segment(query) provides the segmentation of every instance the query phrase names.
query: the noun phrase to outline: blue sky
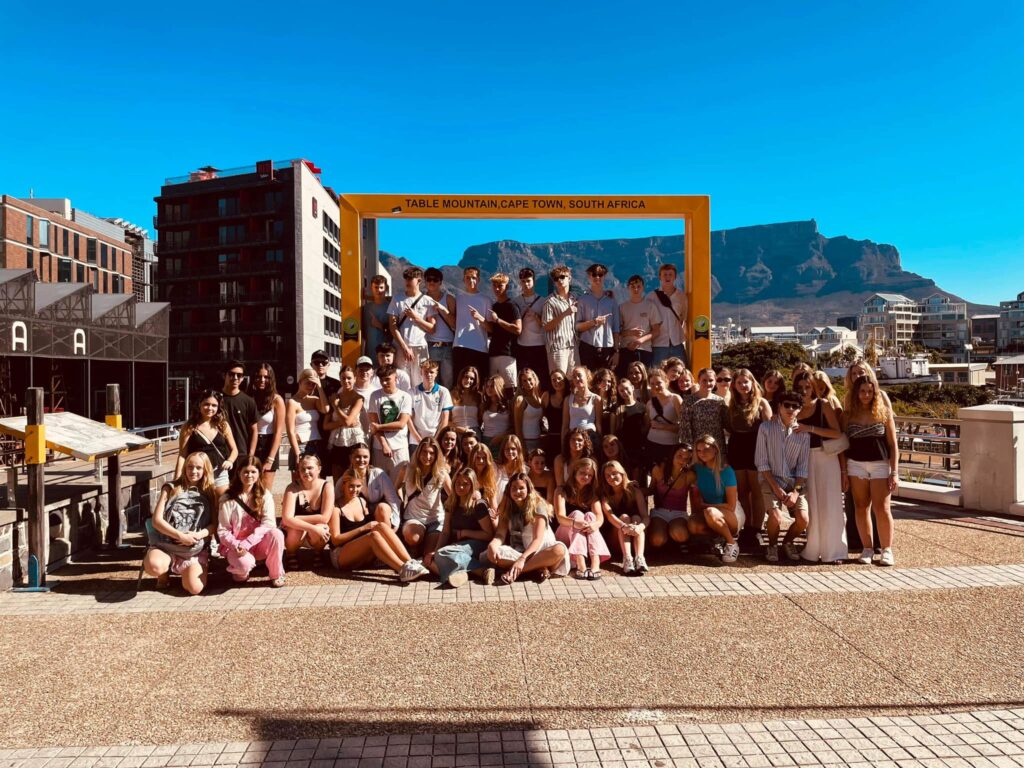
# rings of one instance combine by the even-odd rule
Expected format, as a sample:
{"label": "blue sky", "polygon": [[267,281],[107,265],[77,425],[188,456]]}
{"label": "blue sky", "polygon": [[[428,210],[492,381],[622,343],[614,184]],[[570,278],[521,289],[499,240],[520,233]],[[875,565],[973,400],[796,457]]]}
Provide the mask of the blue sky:
{"label": "blue sky", "polygon": [[[343,192],[710,193],[714,229],[815,217],[822,232],[896,244],[905,266],[976,302],[998,302],[1024,290],[1024,58],[1024,5],[1018,2],[952,3],[585,3],[459,3],[315,4],[250,2],[243,6],[179,3],[174,6],[49,4],[42,15],[23,2],[0,10],[7,99],[0,105],[0,191],[13,195],[68,196],[81,208],[150,226],[162,180],[210,163],[225,168],[270,158],[308,157],[324,169],[324,182]],[[670,225],[653,222],[479,222],[385,223],[381,246],[423,264],[455,262],[466,245],[502,238],[538,241],[672,233]]]}

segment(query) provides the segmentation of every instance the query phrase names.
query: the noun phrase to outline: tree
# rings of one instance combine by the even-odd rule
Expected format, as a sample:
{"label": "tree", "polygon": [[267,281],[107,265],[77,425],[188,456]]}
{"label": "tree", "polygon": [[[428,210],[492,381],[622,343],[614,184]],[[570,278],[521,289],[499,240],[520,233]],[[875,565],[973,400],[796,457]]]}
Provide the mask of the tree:
{"label": "tree", "polygon": [[789,370],[799,363],[810,363],[810,357],[806,350],[799,343],[789,342],[781,344],[770,341],[754,341],[731,345],[723,350],[720,360],[722,365],[731,369],[740,368],[748,368],[760,382],[767,372],[774,369]]}

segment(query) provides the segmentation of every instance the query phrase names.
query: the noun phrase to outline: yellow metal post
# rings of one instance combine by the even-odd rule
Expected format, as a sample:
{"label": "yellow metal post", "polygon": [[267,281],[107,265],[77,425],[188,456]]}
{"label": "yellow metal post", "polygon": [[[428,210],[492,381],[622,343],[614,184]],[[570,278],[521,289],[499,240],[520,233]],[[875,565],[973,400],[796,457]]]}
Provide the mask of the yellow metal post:
{"label": "yellow metal post", "polygon": [[342,304],[342,357],[344,364],[354,366],[357,358],[361,355],[363,337],[361,326],[362,317],[363,289],[362,218],[358,210],[343,196],[340,201],[340,214],[342,277],[340,289]]}

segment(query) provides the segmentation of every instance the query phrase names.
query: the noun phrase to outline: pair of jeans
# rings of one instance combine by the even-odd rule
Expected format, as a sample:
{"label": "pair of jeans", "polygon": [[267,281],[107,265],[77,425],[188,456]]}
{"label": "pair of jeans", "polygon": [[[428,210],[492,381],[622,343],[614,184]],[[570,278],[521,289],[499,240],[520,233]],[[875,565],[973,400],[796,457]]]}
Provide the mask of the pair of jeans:
{"label": "pair of jeans", "polygon": [[447,583],[451,575],[460,571],[468,572],[481,567],[481,557],[486,551],[488,545],[487,541],[467,539],[460,542],[446,545],[437,550],[434,557],[441,583]]}

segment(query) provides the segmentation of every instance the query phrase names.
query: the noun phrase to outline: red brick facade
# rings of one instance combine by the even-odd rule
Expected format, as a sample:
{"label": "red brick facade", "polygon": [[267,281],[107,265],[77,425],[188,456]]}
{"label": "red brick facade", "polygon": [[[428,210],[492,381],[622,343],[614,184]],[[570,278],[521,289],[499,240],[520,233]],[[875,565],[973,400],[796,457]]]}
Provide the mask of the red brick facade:
{"label": "red brick facade", "polygon": [[[28,202],[3,194],[0,198],[0,268],[9,269],[33,268],[41,281],[50,282],[90,283],[100,293],[132,293],[132,253],[130,244],[115,239],[68,220],[56,213],[34,206]],[[41,243],[41,221],[49,222],[47,244]],[[31,233],[28,226],[30,217],[32,222]]]}

